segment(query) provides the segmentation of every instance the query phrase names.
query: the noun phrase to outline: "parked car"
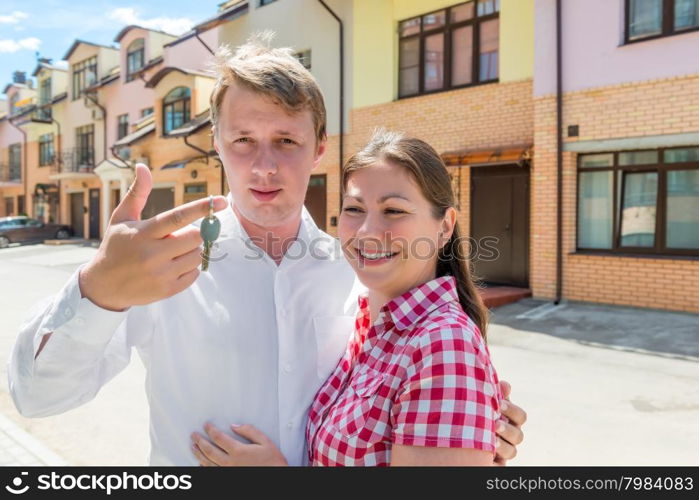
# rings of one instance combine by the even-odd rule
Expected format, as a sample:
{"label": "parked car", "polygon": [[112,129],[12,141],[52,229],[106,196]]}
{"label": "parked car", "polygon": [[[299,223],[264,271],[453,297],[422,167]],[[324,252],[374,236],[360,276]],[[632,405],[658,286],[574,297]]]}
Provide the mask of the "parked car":
{"label": "parked car", "polygon": [[10,243],[19,242],[42,241],[48,239],[66,239],[73,235],[72,227],[65,225],[46,223],[24,216],[17,216],[13,217],[0,217],[0,248],[6,248]]}

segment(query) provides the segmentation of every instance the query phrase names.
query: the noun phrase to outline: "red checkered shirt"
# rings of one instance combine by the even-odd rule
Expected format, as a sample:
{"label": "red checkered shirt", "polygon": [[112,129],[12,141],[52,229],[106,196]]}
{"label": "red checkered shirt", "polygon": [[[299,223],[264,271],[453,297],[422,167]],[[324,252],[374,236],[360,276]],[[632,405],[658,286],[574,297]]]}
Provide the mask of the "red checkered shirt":
{"label": "red checkered shirt", "polygon": [[355,332],[338,366],[317,394],[311,407],[306,431],[310,463],[316,465],[390,466],[392,444],[431,447],[469,448],[495,452],[495,425],[500,416],[501,395],[498,377],[490,359],[490,354],[477,326],[464,312],[459,304],[454,277],[444,276],[430,281],[407,292],[383,306],[375,323],[371,325],[367,296],[360,296]]}

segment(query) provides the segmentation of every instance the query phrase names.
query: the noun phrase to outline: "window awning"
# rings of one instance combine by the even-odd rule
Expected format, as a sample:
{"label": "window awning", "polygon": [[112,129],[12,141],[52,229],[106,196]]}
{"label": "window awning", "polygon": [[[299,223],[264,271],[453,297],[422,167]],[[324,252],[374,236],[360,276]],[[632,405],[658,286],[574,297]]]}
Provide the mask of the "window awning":
{"label": "window awning", "polygon": [[161,167],[161,170],[170,169],[179,169],[184,168],[188,161],[186,160],[182,160],[184,161],[179,161],[171,162]]}
{"label": "window awning", "polygon": [[523,165],[527,161],[531,160],[533,153],[533,146],[529,145],[523,146],[512,146],[508,147],[476,150],[462,150],[444,153],[441,155],[443,160],[447,166],[481,166],[490,165],[513,164]]}

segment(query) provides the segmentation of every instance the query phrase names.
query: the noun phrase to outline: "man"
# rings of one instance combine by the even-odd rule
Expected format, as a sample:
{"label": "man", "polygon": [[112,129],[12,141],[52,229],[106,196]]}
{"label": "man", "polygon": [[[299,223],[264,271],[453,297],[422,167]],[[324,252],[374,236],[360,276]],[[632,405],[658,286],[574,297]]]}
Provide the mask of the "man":
{"label": "man", "polygon": [[[219,58],[218,79],[210,100],[215,147],[225,168],[230,190],[228,198],[216,197],[213,204],[223,228],[209,272],[200,273],[201,241],[195,221],[208,214],[208,200],[195,201],[141,222],[140,215],[151,189],[150,171],[143,165],[136,166],[136,180],[112,215],[104,240],[94,258],[76,271],[57,297],[21,329],[9,366],[10,391],[21,414],[34,417],[58,414],[91,400],[103,385],[128,364],[132,347],[137,349],[147,370],[152,465],[197,464],[190,436],[204,427],[213,440],[222,433],[232,436],[234,424],[252,424],[274,442],[292,466],[305,464],[304,433],[308,409],[315,394],[341,356],[353,327],[358,285],[335,239],[320,231],[302,206],[311,172],[319,163],[326,148],[325,111],[322,95],[312,75],[285,49],[270,49],[256,41],[240,47],[234,56],[224,50]],[[512,404],[504,414],[516,425],[504,424],[498,462],[512,458],[523,436],[519,428],[526,418],[523,410]],[[236,427],[237,433],[256,440],[245,427]]]}

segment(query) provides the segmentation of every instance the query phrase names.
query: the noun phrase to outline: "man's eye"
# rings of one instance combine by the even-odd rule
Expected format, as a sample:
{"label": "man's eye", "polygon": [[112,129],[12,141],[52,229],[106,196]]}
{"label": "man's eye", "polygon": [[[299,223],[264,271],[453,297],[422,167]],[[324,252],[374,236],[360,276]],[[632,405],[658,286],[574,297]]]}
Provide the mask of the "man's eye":
{"label": "man's eye", "polygon": [[236,139],[232,142],[237,143],[247,143],[251,142],[251,139],[247,137],[243,137]]}
{"label": "man's eye", "polygon": [[294,145],[297,143],[291,139],[287,138],[283,138],[282,140],[281,138],[281,143],[287,145]]}

